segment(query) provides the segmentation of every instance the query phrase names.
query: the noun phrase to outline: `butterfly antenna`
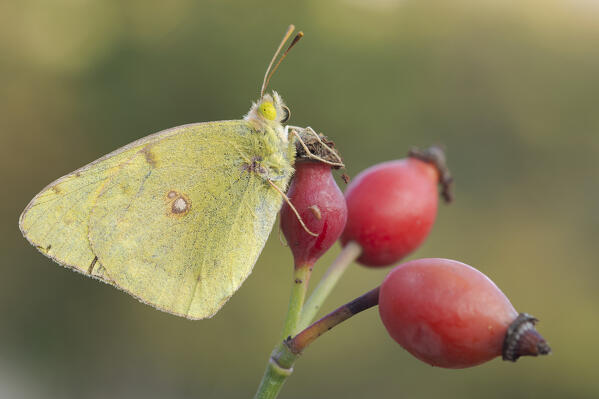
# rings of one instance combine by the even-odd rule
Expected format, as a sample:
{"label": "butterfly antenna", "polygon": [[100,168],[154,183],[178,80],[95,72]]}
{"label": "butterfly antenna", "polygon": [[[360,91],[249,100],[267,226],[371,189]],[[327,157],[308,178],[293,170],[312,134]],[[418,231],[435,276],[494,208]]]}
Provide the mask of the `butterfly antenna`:
{"label": "butterfly antenna", "polygon": [[266,84],[265,88],[267,87],[271,78],[283,60],[287,55],[293,46],[302,38],[304,34],[300,31],[296,35],[287,49],[283,54],[277,63],[272,69],[266,80]]}
{"label": "butterfly antenna", "polygon": [[262,97],[267,86],[267,82],[269,78],[269,74],[274,63],[285,43],[288,40],[295,28],[294,24],[290,24],[282,40],[274,54],[267,68],[264,78],[261,90],[261,95]]}
{"label": "butterfly antenna", "polygon": [[281,51],[284,45],[287,41],[295,29],[295,25],[290,25],[287,30],[271,61],[268,66],[265,74],[261,90],[261,97],[263,96],[271,78],[284,58],[285,58],[291,49],[303,36],[303,32],[298,32],[287,49],[276,64],[274,63]]}

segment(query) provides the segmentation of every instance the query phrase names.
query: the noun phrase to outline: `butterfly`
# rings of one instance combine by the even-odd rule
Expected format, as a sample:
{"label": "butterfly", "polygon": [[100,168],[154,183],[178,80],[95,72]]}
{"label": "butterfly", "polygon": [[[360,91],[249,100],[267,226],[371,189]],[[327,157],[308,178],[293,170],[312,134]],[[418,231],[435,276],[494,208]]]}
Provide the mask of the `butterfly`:
{"label": "butterfly", "polygon": [[19,224],[24,237],[42,253],[61,265],[119,288],[143,302],[163,311],[191,319],[201,319],[213,316],[241,285],[251,272],[272,228],[293,172],[295,149],[294,137],[284,124],[289,117],[289,110],[276,92],[264,94],[270,78],[284,57],[304,33],[297,34],[274,68],[273,64],[294,30],[291,24],[266,71],[259,100],[253,103],[244,119],[190,124],[168,129],[137,140],[51,183],[32,199],[20,217]]}

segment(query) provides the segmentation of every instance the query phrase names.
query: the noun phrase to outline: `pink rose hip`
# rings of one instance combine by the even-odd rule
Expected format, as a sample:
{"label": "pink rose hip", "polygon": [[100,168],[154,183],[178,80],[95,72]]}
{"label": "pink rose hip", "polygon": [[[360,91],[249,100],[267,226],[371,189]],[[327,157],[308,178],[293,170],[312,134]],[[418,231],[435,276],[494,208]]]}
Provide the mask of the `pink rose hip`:
{"label": "pink rose hip", "polygon": [[519,356],[545,354],[550,352],[549,346],[534,328],[535,319],[531,316],[517,312],[508,299],[490,279],[472,267],[457,261],[437,258],[410,261],[398,266],[389,273],[381,286],[379,297],[379,312],[384,325],[393,339],[414,356],[430,365],[448,368],[462,368],[474,366],[502,355],[505,360],[515,361]]}
{"label": "pink rose hip", "polygon": [[443,184],[443,195],[448,203],[451,199],[449,188],[451,178],[445,164],[445,156],[439,147],[432,147],[426,151],[412,150],[409,158],[382,163],[368,168],[355,177],[347,188],[345,193],[348,209],[348,222],[341,238],[344,247],[350,241],[356,242],[361,248],[361,254],[357,262],[367,266],[387,266],[396,262],[410,253],[423,243],[431,229],[436,217],[438,202],[438,183]]}

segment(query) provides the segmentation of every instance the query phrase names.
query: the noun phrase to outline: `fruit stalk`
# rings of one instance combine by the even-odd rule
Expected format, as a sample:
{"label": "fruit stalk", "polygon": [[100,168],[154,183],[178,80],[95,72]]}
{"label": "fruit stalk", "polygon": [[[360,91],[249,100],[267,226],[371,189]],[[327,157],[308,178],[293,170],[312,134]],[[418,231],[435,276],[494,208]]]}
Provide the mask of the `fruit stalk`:
{"label": "fruit stalk", "polygon": [[292,354],[300,355],[304,349],[320,336],[342,322],[355,315],[378,304],[379,292],[380,286],[368,292],[348,303],[338,308],[311,325],[302,331],[295,337],[284,342],[289,348]]}
{"label": "fruit stalk", "polygon": [[349,242],[342,250],[329,267],[316,287],[306,302],[302,311],[301,317],[298,325],[299,329],[304,329],[311,323],[318,312],[321,309],[322,305],[350,264],[356,260],[360,255],[361,251],[361,247],[355,242]]}
{"label": "fruit stalk", "polygon": [[357,314],[378,304],[379,292],[379,286],[358,298],[338,308],[313,324],[301,332],[293,338],[287,338],[277,346],[270,356],[267,366],[255,396],[254,399],[271,399],[276,398],[287,379],[293,371],[293,365],[303,350],[315,340],[323,334],[342,322]]}
{"label": "fruit stalk", "polygon": [[296,333],[302,310],[312,269],[312,265],[307,264],[295,268],[293,276],[293,280],[286,320],[283,327],[282,338],[284,340]]}
{"label": "fruit stalk", "polygon": [[335,326],[356,314],[361,312],[378,304],[379,286],[358,298],[340,307],[301,332],[293,338],[286,339],[279,345],[275,349],[272,353],[270,358],[262,380],[254,399],[272,399],[276,398],[286,380],[293,373],[293,365],[303,350],[320,336],[331,329]]}

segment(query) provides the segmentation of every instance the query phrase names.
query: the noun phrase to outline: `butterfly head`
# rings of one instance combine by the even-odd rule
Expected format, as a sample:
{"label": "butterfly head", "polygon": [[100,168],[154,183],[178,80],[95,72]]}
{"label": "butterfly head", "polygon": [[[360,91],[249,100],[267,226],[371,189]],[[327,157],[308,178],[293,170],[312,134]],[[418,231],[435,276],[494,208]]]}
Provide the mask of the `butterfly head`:
{"label": "butterfly head", "polygon": [[290,114],[290,109],[286,106],[278,93],[273,91],[272,95],[270,94],[264,94],[260,100],[252,104],[250,111],[245,115],[244,119],[253,122],[262,127],[277,127],[288,121]]}

